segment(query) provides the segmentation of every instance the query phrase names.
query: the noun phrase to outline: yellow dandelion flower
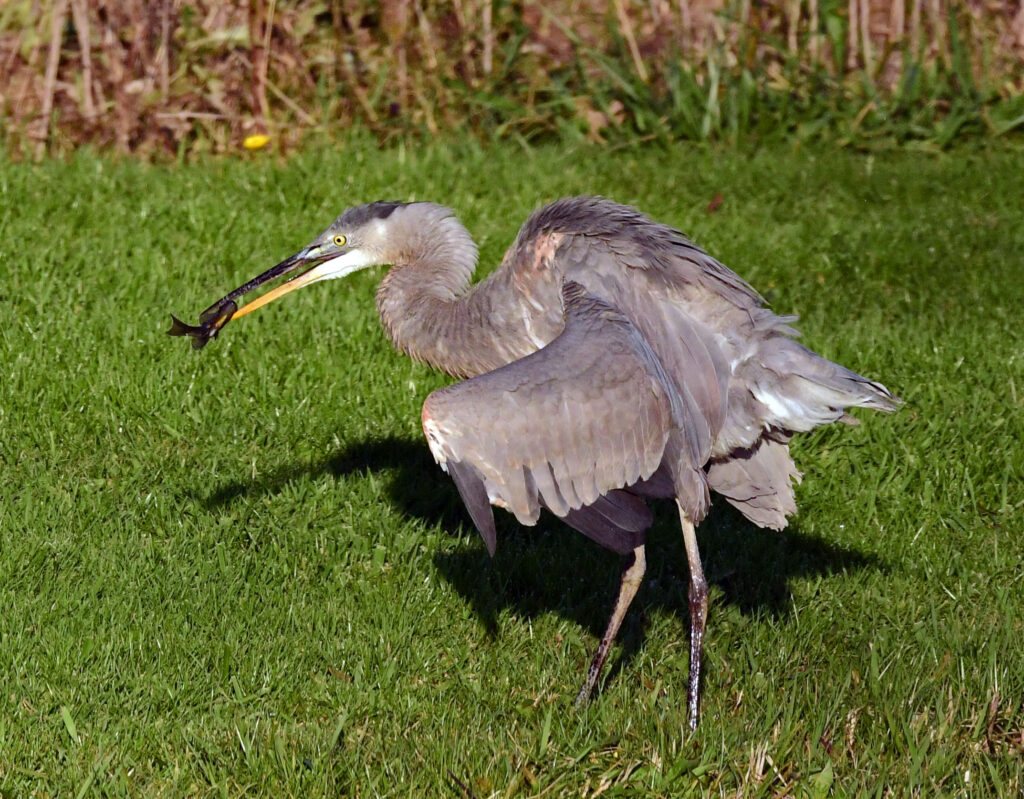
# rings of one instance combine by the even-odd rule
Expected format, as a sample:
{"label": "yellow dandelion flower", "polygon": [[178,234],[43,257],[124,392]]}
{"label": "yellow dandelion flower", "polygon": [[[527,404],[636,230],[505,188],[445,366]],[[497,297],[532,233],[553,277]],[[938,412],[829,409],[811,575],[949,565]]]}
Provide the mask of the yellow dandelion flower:
{"label": "yellow dandelion flower", "polygon": [[270,136],[265,134],[254,134],[245,138],[243,144],[244,148],[248,150],[255,150],[260,149],[267,145],[270,140]]}

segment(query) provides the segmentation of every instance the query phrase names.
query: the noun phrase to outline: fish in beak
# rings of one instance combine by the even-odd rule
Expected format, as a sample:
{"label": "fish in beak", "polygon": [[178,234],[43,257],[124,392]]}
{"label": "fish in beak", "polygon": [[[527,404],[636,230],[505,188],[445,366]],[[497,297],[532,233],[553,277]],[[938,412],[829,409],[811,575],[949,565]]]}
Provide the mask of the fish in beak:
{"label": "fish in beak", "polygon": [[[343,276],[370,264],[359,250],[350,250],[341,254],[319,246],[311,246],[290,257],[226,295],[201,313],[199,317],[199,325],[188,325],[172,315],[172,324],[167,333],[173,336],[190,336],[194,349],[202,349],[232,319],[241,317],[293,291],[320,280]],[[258,298],[240,308],[235,300],[243,295],[253,291],[267,283],[302,267],[306,269]]]}

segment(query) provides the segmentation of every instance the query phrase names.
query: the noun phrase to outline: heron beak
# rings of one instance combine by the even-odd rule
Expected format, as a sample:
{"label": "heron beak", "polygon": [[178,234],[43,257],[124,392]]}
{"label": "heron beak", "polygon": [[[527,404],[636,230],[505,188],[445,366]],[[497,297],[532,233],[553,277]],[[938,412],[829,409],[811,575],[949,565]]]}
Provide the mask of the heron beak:
{"label": "heron beak", "polygon": [[[198,326],[185,324],[172,315],[172,324],[167,333],[174,336],[187,336],[193,338],[193,347],[199,349],[218,335],[219,331],[231,320],[245,315],[294,290],[321,280],[342,277],[379,262],[362,250],[354,249],[339,254],[335,251],[324,252],[322,247],[313,245],[291,256],[223,297],[200,314]],[[235,300],[270,281],[294,271],[302,267],[307,267],[304,271],[239,309]]]}
{"label": "heron beak", "polygon": [[265,284],[279,277],[294,271],[305,265],[311,264],[315,265],[325,260],[329,256],[316,257],[318,248],[309,247],[287,258],[261,274],[232,291],[220,300],[217,304],[232,301],[243,295],[250,293]]}
{"label": "heron beak", "polygon": [[317,265],[315,264],[311,267],[242,307],[235,313],[233,318],[238,318],[254,311],[263,306],[284,295],[309,284],[317,280]]}
{"label": "heron beak", "polygon": [[[282,275],[286,274],[308,263],[318,264],[328,259],[329,255],[317,257],[320,253],[319,248],[306,248],[276,265],[223,297],[202,312],[199,317],[199,326],[188,325],[172,315],[172,324],[167,333],[173,336],[187,336],[192,338],[193,348],[202,349],[212,338],[216,338],[220,330],[237,314],[238,306],[235,299]],[[246,312],[253,310],[250,306]]]}
{"label": "heron beak", "polygon": [[360,250],[351,250],[341,255],[331,253],[326,255],[320,253],[317,249],[309,248],[286,260],[252,281],[250,290],[273,278],[309,263],[309,268],[242,307],[232,317],[239,318],[293,291],[321,280],[341,277],[372,264]]}

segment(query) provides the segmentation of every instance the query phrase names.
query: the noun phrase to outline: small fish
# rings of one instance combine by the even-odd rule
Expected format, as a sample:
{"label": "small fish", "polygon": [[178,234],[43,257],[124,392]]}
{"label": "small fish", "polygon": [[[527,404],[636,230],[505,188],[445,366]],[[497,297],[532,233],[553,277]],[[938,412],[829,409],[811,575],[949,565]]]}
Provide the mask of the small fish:
{"label": "small fish", "polygon": [[202,312],[199,318],[200,324],[196,326],[188,325],[172,315],[172,326],[166,333],[173,336],[188,336],[193,339],[192,343],[193,349],[202,349],[210,339],[216,338],[220,330],[232,317],[238,309],[237,303],[230,300],[221,300]]}

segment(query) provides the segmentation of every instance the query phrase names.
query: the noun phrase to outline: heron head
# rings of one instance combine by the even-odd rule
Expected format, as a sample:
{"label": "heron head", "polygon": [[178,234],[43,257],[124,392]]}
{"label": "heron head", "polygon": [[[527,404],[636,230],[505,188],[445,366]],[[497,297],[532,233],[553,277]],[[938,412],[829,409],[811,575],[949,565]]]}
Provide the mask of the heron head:
{"label": "heron head", "polygon": [[368,267],[391,262],[389,251],[389,221],[396,210],[406,207],[406,203],[390,202],[376,202],[347,209],[326,229],[304,248],[232,292],[219,302],[224,303],[254,290],[278,277],[298,271],[292,278],[234,312],[233,319],[245,315],[292,291],[323,280],[343,277]]}
{"label": "heron head", "polygon": [[[231,319],[243,316],[297,289],[323,280],[342,277],[374,265],[426,263],[443,266],[441,271],[457,282],[468,282],[476,263],[477,246],[449,209],[432,203],[374,202],[346,209],[332,224],[305,247],[223,297],[200,314],[199,326],[191,326],[174,319],[169,334],[191,336],[195,347],[203,347]],[[236,299],[288,274],[287,280],[241,308],[237,306]]]}

